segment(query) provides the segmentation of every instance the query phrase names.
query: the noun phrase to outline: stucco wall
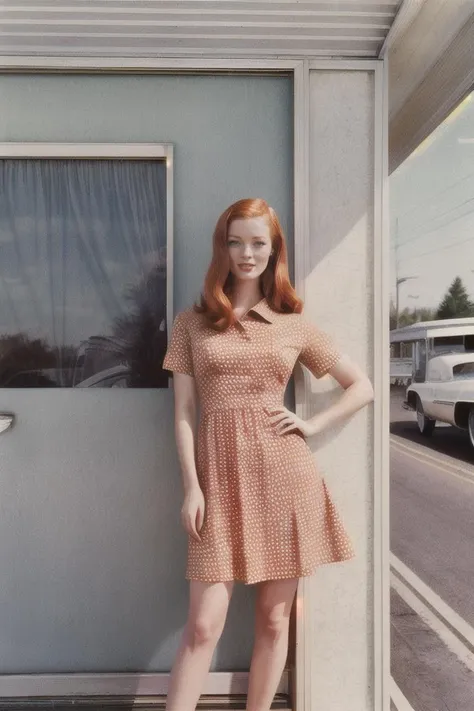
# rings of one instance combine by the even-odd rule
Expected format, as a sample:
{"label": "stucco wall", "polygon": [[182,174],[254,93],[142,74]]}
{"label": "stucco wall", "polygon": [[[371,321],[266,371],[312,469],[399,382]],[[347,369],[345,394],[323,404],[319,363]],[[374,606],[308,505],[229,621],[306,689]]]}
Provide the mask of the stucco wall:
{"label": "stucco wall", "polygon": [[[372,376],[374,330],[372,312],[373,303],[374,201],[374,74],[366,71],[311,71],[310,78],[310,178],[309,184],[310,234],[309,259],[305,276],[306,312],[317,324],[331,335],[342,351],[347,353]],[[309,584],[305,600],[311,625],[309,635],[312,709],[327,709],[331,711],[368,711],[372,706],[372,635],[373,613],[371,602],[373,567],[372,549],[373,541],[373,444],[372,407],[368,407],[345,425],[310,443],[358,555],[353,560],[320,568]],[[312,415],[342,393],[331,377],[305,380],[310,393],[306,398]]]}

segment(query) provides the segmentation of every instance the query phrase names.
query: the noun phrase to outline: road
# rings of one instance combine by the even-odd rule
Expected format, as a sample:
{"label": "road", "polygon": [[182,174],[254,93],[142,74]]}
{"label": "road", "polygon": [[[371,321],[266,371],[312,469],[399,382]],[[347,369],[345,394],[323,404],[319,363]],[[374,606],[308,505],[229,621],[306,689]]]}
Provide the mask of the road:
{"label": "road", "polygon": [[419,711],[474,711],[474,646],[470,646],[474,639],[474,455],[467,434],[450,427],[437,427],[429,440],[419,435],[413,414],[402,409],[403,391],[395,391],[391,399],[391,439],[390,508],[392,571],[391,612],[392,675],[403,698],[398,708]]}

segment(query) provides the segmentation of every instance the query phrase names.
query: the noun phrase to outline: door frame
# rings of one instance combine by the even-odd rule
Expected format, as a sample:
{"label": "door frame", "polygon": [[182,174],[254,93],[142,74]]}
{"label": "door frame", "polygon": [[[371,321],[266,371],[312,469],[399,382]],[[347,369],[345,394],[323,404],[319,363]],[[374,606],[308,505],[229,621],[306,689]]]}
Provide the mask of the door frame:
{"label": "door frame", "polygon": [[[212,73],[223,72],[292,74],[294,85],[294,229],[295,286],[298,293],[304,300],[305,288],[304,276],[310,248],[309,201],[310,71],[356,71],[373,72],[374,80],[374,263],[374,313],[373,376],[375,392],[373,446],[373,580],[372,677],[371,681],[373,711],[389,711],[390,702],[389,509],[389,297],[388,150],[388,88],[387,60],[316,59],[287,60],[176,58],[0,57],[0,72],[5,73],[63,73],[82,72],[103,74],[164,73]],[[132,695],[136,697],[166,694],[168,675],[147,673],[118,674],[0,675],[0,697],[95,695],[115,696]],[[293,684],[295,711],[310,711],[314,708],[311,680],[313,667],[316,663],[311,653],[312,621],[311,589],[307,578],[300,581],[296,599],[296,667],[293,681],[285,671],[279,689],[279,693],[287,693]],[[221,694],[245,693],[248,673],[210,673],[204,693]],[[295,384],[298,392],[296,412],[301,417],[309,408],[309,390],[299,378]]]}

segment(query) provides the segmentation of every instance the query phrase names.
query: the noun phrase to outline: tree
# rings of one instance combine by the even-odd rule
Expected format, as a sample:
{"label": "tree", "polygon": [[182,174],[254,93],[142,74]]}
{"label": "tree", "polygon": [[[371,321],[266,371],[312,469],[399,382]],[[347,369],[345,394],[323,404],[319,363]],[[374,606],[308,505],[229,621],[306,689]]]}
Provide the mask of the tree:
{"label": "tree", "polygon": [[474,316],[474,303],[470,300],[466,289],[460,277],[456,277],[453,281],[438,308],[436,318],[441,319],[460,318],[465,317]]}
{"label": "tree", "polygon": [[[399,313],[399,327],[404,327],[415,323],[434,320],[436,316],[435,309],[425,307],[423,308],[417,308],[410,310],[407,306]],[[396,329],[396,307],[392,302],[390,309],[390,330]]]}

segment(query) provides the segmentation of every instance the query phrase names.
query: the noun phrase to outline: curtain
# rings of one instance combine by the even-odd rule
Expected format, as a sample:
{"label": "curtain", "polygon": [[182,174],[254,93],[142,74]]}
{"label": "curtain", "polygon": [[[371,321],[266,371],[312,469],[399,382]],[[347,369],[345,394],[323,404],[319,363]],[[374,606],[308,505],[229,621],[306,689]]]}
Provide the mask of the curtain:
{"label": "curtain", "polygon": [[5,387],[167,387],[160,367],[166,344],[166,165],[164,160],[101,160],[5,159],[0,161],[0,386]]}

